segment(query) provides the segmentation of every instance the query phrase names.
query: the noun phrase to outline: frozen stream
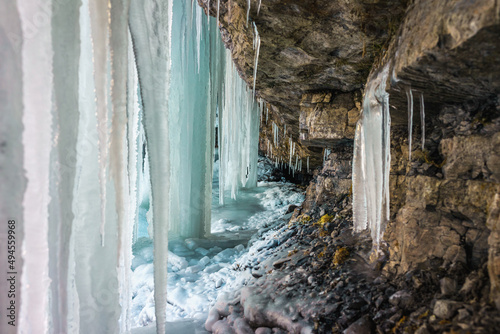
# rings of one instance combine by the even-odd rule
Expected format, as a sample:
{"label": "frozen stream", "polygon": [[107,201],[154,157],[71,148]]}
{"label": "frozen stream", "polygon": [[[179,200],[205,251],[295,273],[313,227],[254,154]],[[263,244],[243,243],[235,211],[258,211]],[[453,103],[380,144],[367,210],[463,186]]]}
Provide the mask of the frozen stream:
{"label": "frozen stream", "polygon": [[[246,285],[251,276],[250,269],[245,269],[248,263],[256,264],[268,256],[270,251],[261,244],[273,241],[272,233],[277,221],[285,214],[290,204],[300,205],[305,197],[292,183],[259,181],[257,188],[240,190],[236,200],[226,200],[224,207],[218,204],[218,185],[216,180],[213,185],[212,224],[212,236],[208,239],[171,240],[169,244],[168,281],[167,330],[178,330],[183,333],[204,333],[203,324],[210,308],[222,292],[236,290]],[[153,265],[153,245],[150,239],[142,237],[133,246],[134,257],[132,264],[132,289],[133,297],[131,315],[133,326],[147,328],[137,328],[134,333],[152,333],[156,330],[153,324],[155,320]],[[262,159],[259,162],[259,180],[268,179],[271,171],[270,164]],[[218,168],[216,161],[215,174]]]}

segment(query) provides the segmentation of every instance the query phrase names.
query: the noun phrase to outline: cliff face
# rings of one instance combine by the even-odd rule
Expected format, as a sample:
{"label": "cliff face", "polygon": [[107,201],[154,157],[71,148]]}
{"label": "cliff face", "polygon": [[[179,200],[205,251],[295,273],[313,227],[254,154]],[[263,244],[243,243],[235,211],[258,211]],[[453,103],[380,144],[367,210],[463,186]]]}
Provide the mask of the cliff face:
{"label": "cliff face", "polygon": [[[259,1],[250,1],[248,26],[246,0],[223,1],[219,9],[220,27],[241,76],[252,86],[255,51],[253,47],[253,23],[257,28],[261,41],[256,82],[257,95],[268,103],[269,115],[261,130],[261,149],[270,155],[268,142],[273,140],[273,122],[279,129],[279,145],[273,147],[273,158],[289,161],[290,139],[296,143],[298,158],[310,157],[311,169],[323,164],[323,148],[329,148],[331,155],[321,171],[316,171],[304,204],[294,214],[324,214],[341,197],[351,198],[350,180],[354,127],[360,113],[363,88],[384,66],[389,66],[387,89],[390,97],[391,129],[391,219],[384,234],[387,258],[383,270],[389,276],[400,276],[416,270],[434,270],[463,275],[486,266],[489,274],[490,297],[500,308],[500,38],[500,1],[459,1],[417,0],[408,5],[406,1],[263,1],[258,12]],[[413,96],[414,111],[411,149],[408,136],[408,105],[412,102],[409,96]],[[198,0],[212,15],[217,16],[217,1]],[[421,108],[425,117],[422,125]],[[409,162],[410,148],[413,156]]]}
{"label": "cliff face", "polygon": [[[255,25],[261,40],[256,80],[257,96],[264,99],[269,105],[270,115],[264,136],[272,139],[272,120],[280,129],[280,142],[288,146],[289,139],[296,143],[296,151],[304,160],[309,156],[311,168],[320,166],[323,161],[323,148],[351,143],[354,135],[352,128],[358,117],[361,92],[374,60],[388,45],[389,39],[395,32],[405,11],[407,0],[363,1],[296,0],[278,1],[250,1],[250,8],[245,0],[197,0],[200,5],[213,16],[219,15],[221,32],[227,48],[231,50],[235,64],[242,78],[252,87],[256,50],[253,46]],[[288,160],[289,147],[283,147],[283,152],[273,152],[273,158]],[[266,152],[267,143],[261,140],[261,148]],[[323,126],[330,122],[334,127]],[[325,95],[331,98],[324,99]]]}

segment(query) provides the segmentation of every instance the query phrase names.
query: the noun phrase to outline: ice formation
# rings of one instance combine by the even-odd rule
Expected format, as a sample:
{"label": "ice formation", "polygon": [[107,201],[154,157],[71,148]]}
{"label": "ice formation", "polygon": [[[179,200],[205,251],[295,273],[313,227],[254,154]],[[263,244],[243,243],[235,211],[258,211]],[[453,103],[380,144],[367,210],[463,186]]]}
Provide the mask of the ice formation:
{"label": "ice formation", "polygon": [[422,141],[421,148],[423,152],[425,149],[425,112],[424,97],[422,92],[420,95],[420,111],[421,131]]}
{"label": "ice formation", "polygon": [[390,128],[389,95],[385,90],[389,66],[387,66],[375,77],[370,79],[365,91],[362,115],[356,127],[353,167],[353,202],[354,228],[359,231],[370,227],[374,247],[378,250],[386,224],[389,219],[389,181],[390,159]]}
{"label": "ice formation", "polygon": [[255,97],[255,90],[256,80],[257,76],[258,64],[260,49],[261,42],[259,33],[258,32],[255,22],[252,22],[254,30],[254,38],[253,47],[255,51],[254,63],[253,80],[253,88],[252,92],[254,97]]}
{"label": "ice formation", "polygon": [[408,105],[408,133],[409,157],[408,159],[411,163],[412,145],[412,141],[413,121],[413,95],[411,87],[410,88],[406,88],[407,101]]}
{"label": "ice formation", "polygon": [[[19,307],[19,328],[20,332],[77,333],[124,333],[130,331],[132,241],[150,235],[154,242],[154,285],[155,315],[158,333],[165,333],[168,241],[173,237],[203,237],[210,229],[216,110],[219,109],[221,121],[221,184],[226,184],[234,193],[238,188],[255,186],[257,182],[258,106],[251,92],[233,67],[230,52],[225,51],[214,19],[209,20],[195,2],[176,0],[160,1],[92,0],[72,1],[50,5],[40,0],[0,3],[0,48],[5,59],[0,62],[0,83],[1,133],[9,141],[1,160],[2,197],[2,220],[16,220],[16,271],[19,292],[14,300]],[[6,279],[0,282],[0,303],[8,305]],[[10,334],[13,329],[2,320],[0,332]],[[1,248],[2,261],[7,260],[6,249]],[[2,232],[0,238],[3,246],[8,236]]]}
{"label": "ice formation", "polygon": [[230,197],[234,199],[241,188],[255,187],[257,183],[257,168],[259,125],[259,106],[246,84],[239,76],[233,64],[230,50],[225,50],[225,72],[223,101],[219,116],[220,124],[219,148],[220,158],[219,184],[220,190],[219,198],[220,204],[224,204],[226,191],[230,191]]}

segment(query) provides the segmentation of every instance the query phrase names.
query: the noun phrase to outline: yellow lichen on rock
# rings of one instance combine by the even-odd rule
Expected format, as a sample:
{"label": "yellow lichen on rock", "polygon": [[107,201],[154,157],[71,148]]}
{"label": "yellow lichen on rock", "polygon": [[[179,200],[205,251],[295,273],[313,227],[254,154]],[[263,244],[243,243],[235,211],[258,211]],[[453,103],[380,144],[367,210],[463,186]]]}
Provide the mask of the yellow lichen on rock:
{"label": "yellow lichen on rock", "polygon": [[350,254],[346,247],[338,247],[334,255],[333,261],[332,262],[334,266],[337,266],[342,264],[346,261]]}

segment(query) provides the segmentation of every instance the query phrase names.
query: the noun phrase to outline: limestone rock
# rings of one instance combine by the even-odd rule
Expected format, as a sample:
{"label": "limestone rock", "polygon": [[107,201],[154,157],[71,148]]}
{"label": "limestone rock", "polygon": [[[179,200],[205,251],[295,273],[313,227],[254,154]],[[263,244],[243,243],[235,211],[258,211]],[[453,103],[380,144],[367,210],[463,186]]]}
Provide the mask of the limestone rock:
{"label": "limestone rock", "polygon": [[454,301],[448,300],[438,300],[435,304],[433,311],[434,315],[435,315],[440,318],[445,319],[451,319],[457,310],[461,305],[460,303]]}

